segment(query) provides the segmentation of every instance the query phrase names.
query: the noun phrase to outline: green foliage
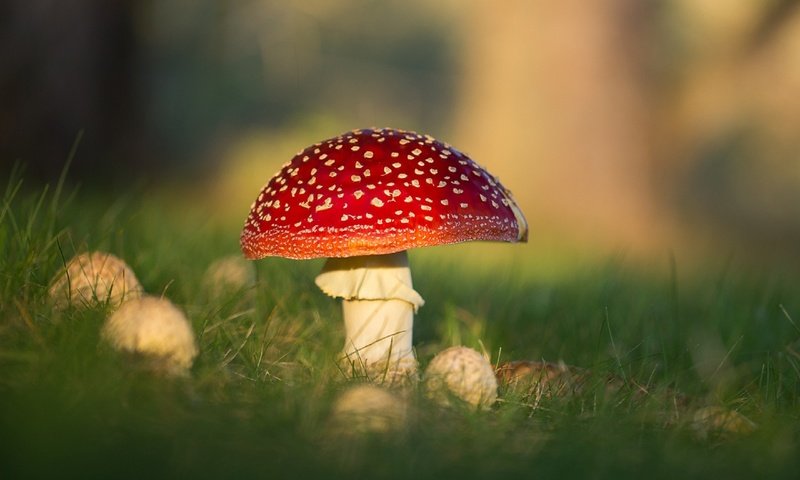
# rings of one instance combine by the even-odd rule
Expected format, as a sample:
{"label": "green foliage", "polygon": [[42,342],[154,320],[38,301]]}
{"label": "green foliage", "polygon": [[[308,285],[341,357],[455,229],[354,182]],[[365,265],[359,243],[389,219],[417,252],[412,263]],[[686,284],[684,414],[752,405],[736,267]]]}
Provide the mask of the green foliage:
{"label": "green foliage", "polygon": [[[407,393],[411,413],[404,433],[356,438],[335,436],[329,428],[332,403],[349,384],[335,364],[342,339],[339,305],[316,290],[312,280],[321,263],[269,259],[257,262],[257,286],[214,296],[203,286],[203,272],[214,259],[237,252],[238,232],[209,223],[200,212],[169,212],[144,195],[129,194],[111,202],[88,196],[64,196],[63,187],[27,192],[18,172],[7,183],[0,212],[0,381],[0,471],[3,477],[269,477],[379,478],[586,477],[793,477],[798,466],[800,369],[800,305],[797,276],[772,271],[755,273],[729,265],[689,279],[651,277],[616,260],[587,266],[562,280],[545,281],[529,274],[527,267],[497,262],[494,276],[471,270],[446,252],[412,254],[416,288],[428,299],[418,316],[415,341],[422,364],[448,345],[464,344],[487,352],[493,360],[560,360],[586,369],[584,386],[572,395],[536,398],[503,385],[500,402],[489,412],[438,408],[417,391]],[[167,296],[189,314],[202,350],[189,379],[162,378],[112,351],[100,340],[99,329],[108,313],[104,308],[56,310],[46,295],[50,280],[74,253],[89,249],[109,250],[128,261],[149,293]],[[692,423],[693,411],[706,404],[738,409],[759,426],[752,434],[698,436]]]}

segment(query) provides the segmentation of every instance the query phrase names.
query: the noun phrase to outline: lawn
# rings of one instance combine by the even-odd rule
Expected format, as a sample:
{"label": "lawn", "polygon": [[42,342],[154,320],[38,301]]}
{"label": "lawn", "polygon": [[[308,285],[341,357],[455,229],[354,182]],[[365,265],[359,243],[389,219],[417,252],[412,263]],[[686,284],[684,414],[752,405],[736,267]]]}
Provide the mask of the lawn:
{"label": "lawn", "polygon": [[[388,433],[345,434],[333,427],[331,412],[337,398],[359,380],[346,380],[335,361],[343,336],[339,306],[312,283],[322,261],[263,260],[256,263],[257,286],[213,296],[203,284],[203,271],[217,258],[238,253],[238,233],[248,205],[234,222],[219,222],[189,203],[165,209],[165,196],[143,190],[111,197],[57,185],[44,189],[29,187],[15,174],[8,181],[0,208],[0,478],[304,477],[339,478],[733,478],[796,477],[800,466],[800,297],[800,278],[788,268],[764,266],[757,268],[737,259],[686,265],[665,255],[667,268],[647,268],[620,255],[585,260],[568,252],[546,252],[533,229],[532,245],[464,245],[432,248],[410,253],[416,289],[428,300],[416,319],[415,343],[422,366],[447,346],[462,344],[489,353],[493,362],[524,359],[558,361],[588,369],[586,386],[578,392],[534,401],[501,385],[500,400],[487,412],[461,406],[442,408],[414,389],[395,394],[408,404],[406,425]],[[108,312],[103,308],[57,310],[47,296],[48,284],[71,256],[85,250],[108,250],[128,261],[148,293],[167,296],[189,315],[201,352],[186,379],[153,375],[140,364],[117,353],[101,341],[100,329]],[[709,431],[692,421],[696,411],[708,405],[739,412],[757,425],[753,432]]]}

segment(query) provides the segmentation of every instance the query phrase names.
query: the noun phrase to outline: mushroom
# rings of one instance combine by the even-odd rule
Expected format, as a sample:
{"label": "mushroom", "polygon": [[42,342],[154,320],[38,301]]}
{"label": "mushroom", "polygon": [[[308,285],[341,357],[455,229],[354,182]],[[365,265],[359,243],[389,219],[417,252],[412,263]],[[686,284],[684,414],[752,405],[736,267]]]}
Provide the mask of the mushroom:
{"label": "mushroom", "polygon": [[400,377],[416,377],[417,363],[412,346],[413,315],[425,301],[413,288],[406,250],[413,248],[478,240],[520,242],[527,241],[527,223],[509,191],[494,177],[463,153],[429,136],[407,131],[386,128],[355,130],[315,144],[301,151],[268,182],[252,205],[241,235],[241,249],[248,259],[277,256],[295,259],[329,258],[315,282],[327,295],[343,298],[343,313],[346,332],[344,358],[348,367],[392,381]]}
{"label": "mushroom", "polygon": [[448,407],[454,397],[474,407],[486,409],[495,403],[497,396],[498,384],[493,367],[485,357],[475,350],[462,346],[455,346],[444,350],[435,356],[429,364],[425,372],[425,388],[426,396]]}
{"label": "mushroom", "polygon": [[757,428],[757,424],[742,414],[734,410],[719,406],[709,406],[698,409],[694,414],[690,425],[696,436],[701,440],[707,440],[710,436],[725,437],[753,433]]}
{"label": "mushroom", "polygon": [[405,400],[382,388],[371,385],[362,384],[349,388],[336,399],[331,412],[331,431],[343,436],[350,436],[371,433],[387,433],[401,431],[406,426],[408,414]]}
{"label": "mushroom", "polygon": [[117,350],[145,358],[154,370],[171,375],[183,376],[187,374],[198,352],[192,327],[183,312],[167,299],[149,296],[144,297],[126,302],[108,318],[102,329],[102,336],[111,346]]}
{"label": "mushroom", "polygon": [[64,270],[56,275],[49,290],[49,294],[59,308],[64,308],[69,305],[84,306],[100,304],[116,308],[125,301],[141,297],[143,290],[133,271],[124,261],[109,253],[96,251],[88,253],[79,254],[68,261]]}
{"label": "mushroom", "polygon": [[252,263],[245,260],[237,255],[229,255],[216,260],[210,264],[203,276],[203,285],[204,289],[211,297],[216,298],[244,289],[248,289],[254,286],[256,282],[256,273]]}
{"label": "mushroom", "polygon": [[[562,398],[576,395],[585,392],[586,384],[591,378],[591,372],[577,367],[569,366],[562,362],[555,363],[542,361],[535,361],[520,360],[507,362],[497,365],[495,372],[499,384],[505,387],[507,394],[516,394],[537,408],[544,398]],[[624,385],[617,385],[616,377],[608,380],[609,389],[616,387],[620,388]]]}

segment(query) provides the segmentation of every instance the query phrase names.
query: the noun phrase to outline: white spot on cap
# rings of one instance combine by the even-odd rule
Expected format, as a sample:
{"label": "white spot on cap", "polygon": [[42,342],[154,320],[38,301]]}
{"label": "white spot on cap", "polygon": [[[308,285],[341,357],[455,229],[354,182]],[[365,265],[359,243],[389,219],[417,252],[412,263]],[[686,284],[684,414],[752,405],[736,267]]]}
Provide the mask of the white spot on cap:
{"label": "white spot on cap", "polygon": [[384,174],[388,174],[387,175],[391,173],[391,169],[387,166],[388,167],[384,167]]}
{"label": "white spot on cap", "polygon": [[441,202],[442,205],[447,206],[449,203],[450,202],[446,199],[442,199]]}
{"label": "white spot on cap", "polygon": [[370,159],[368,158],[373,158],[374,154],[372,151],[365,151],[363,155],[364,157]]}
{"label": "white spot on cap", "polygon": [[374,206],[377,207],[382,207],[384,204],[384,202],[378,198],[376,197],[377,198],[373,198],[370,203]]}
{"label": "white spot on cap", "polygon": [[360,190],[356,190],[354,193],[354,195],[356,199],[360,199],[364,194],[364,192]]}
{"label": "white spot on cap", "polygon": [[352,175],[351,177],[351,181],[355,182],[359,182],[361,181],[361,177],[357,175]]}
{"label": "white spot on cap", "polygon": [[326,198],[324,203],[315,207],[315,211],[323,211],[329,209],[333,207],[332,201],[330,197]]}

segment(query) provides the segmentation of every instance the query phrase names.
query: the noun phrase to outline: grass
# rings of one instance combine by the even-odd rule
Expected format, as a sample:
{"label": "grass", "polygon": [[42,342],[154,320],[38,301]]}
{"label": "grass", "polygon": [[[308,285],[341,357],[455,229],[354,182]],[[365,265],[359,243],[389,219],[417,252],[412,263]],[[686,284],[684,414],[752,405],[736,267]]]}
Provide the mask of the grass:
{"label": "grass", "polygon": [[[238,228],[209,220],[200,209],[163,209],[156,198],[131,193],[114,200],[68,191],[61,186],[39,192],[26,190],[16,174],[11,175],[0,210],[0,478],[290,477],[349,478],[620,478],[795,477],[800,464],[800,388],[800,283],[794,273],[766,268],[756,271],[735,263],[694,268],[699,274],[683,275],[677,262],[672,275],[652,275],[618,258],[588,264],[557,276],[538,276],[525,248],[514,258],[484,256],[482,247],[452,246],[411,253],[416,287],[428,301],[416,321],[415,341],[422,364],[449,345],[462,344],[487,351],[494,360],[547,359],[589,368],[588,388],[570,397],[546,398],[534,406],[524,395],[502,390],[500,402],[487,412],[439,407],[412,391],[408,427],[396,435],[336,436],[329,427],[332,403],[349,386],[334,362],[342,340],[339,306],[316,289],[312,281],[322,262],[273,259],[256,262],[258,287],[213,298],[203,289],[202,273],[214,259],[237,252]],[[189,379],[168,379],[150,374],[103,345],[98,334],[107,312],[103,308],[55,310],[47,297],[47,285],[72,254],[89,249],[108,250],[127,260],[148,292],[167,296],[189,314],[202,349]],[[707,404],[738,410],[759,425],[751,434],[698,436],[692,426],[693,411]],[[651,394],[640,399],[630,389],[608,390],[605,385],[611,376],[623,383],[645,385]]]}

